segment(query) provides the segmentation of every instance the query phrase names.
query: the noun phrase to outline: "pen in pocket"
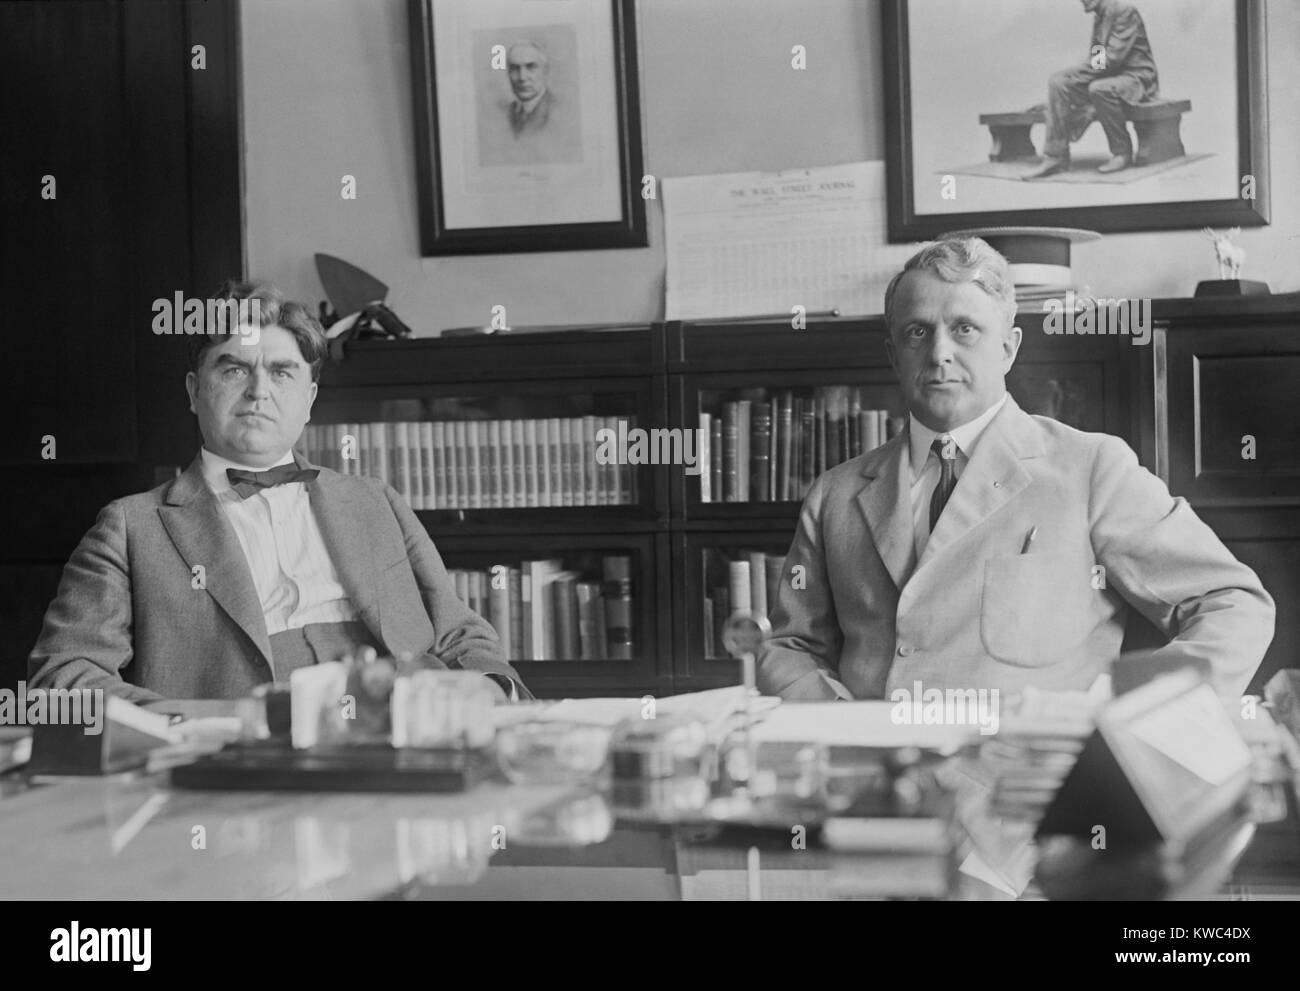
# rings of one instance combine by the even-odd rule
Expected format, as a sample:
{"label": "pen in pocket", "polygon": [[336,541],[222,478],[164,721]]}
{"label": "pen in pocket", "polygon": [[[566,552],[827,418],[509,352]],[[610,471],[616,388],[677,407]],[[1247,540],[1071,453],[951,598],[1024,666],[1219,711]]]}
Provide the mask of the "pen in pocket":
{"label": "pen in pocket", "polygon": [[1037,534],[1037,528],[1035,524],[1028,532],[1022,546],[1021,553],[1023,555],[1028,554]]}

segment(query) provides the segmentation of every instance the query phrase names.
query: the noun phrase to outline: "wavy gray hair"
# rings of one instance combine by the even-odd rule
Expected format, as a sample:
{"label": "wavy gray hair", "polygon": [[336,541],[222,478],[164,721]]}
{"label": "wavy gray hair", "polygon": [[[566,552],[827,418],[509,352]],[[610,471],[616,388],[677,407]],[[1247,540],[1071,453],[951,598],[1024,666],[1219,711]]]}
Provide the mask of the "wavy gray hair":
{"label": "wavy gray hair", "polygon": [[1014,286],[1006,259],[983,239],[972,237],[943,239],[925,246],[908,260],[901,271],[890,281],[885,294],[884,315],[888,331],[892,335],[894,328],[894,306],[897,287],[903,276],[912,271],[927,271],[950,283],[972,282],[992,298],[1006,314],[1008,330],[1014,323],[1017,310]]}

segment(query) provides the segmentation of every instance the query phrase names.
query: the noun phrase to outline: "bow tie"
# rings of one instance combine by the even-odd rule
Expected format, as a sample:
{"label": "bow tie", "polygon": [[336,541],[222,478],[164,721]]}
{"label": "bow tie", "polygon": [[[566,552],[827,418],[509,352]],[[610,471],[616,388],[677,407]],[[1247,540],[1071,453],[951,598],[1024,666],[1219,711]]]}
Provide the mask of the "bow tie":
{"label": "bow tie", "polygon": [[316,469],[299,469],[296,464],[288,464],[257,472],[231,468],[227,470],[227,477],[233,489],[242,499],[246,499],[260,490],[282,484],[313,481],[320,472]]}

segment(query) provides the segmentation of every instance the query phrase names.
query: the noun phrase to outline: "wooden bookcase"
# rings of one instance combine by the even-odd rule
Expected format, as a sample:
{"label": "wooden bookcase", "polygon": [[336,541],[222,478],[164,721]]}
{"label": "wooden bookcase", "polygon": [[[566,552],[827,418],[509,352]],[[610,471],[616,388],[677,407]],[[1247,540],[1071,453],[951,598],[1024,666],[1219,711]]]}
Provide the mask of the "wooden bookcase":
{"label": "wooden bookcase", "polygon": [[[1300,367],[1297,301],[1281,296],[1262,303],[1228,305],[1187,300],[1155,301],[1156,332],[1149,346],[1135,346],[1129,336],[1048,335],[1039,312],[1021,312],[1022,349],[1007,384],[1024,409],[1125,438],[1146,465],[1187,496],[1235,552],[1257,569],[1274,595],[1299,601],[1300,471],[1283,383]],[[440,404],[459,400],[492,415],[527,416],[530,410],[591,410],[635,416],[638,426],[694,429],[702,410],[730,396],[841,385],[857,388],[877,407],[902,415],[901,397],[884,349],[885,331],[881,317],[823,320],[796,331],[785,322],[672,322],[617,328],[567,328],[497,336],[356,344],[324,372],[314,423],[380,419],[393,401],[436,415]],[[756,502],[701,501],[699,476],[675,465],[638,467],[638,499],[635,505],[521,509],[433,510],[418,512],[449,567],[483,568],[497,561],[616,553],[633,557],[638,656],[631,661],[519,661],[520,672],[539,697],[664,694],[732,684],[738,680],[736,665],[706,644],[705,596],[727,560],[752,552],[783,556],[792,537],[800,500]],[[1266,379],[1270,398],[1242,398],[1262,425],[1253,429],[1272,446],[1270,459],[1239,474],[1215,472],[1214,452],[1196,453],[1195,445],[1219,434],[1195,426],[1209,389],[1220,399],[1245,392],[1242,376]],[[1299,644],[1300,615],[1279,600],[1278,637],[1265,665],[1271,673]],[[1225,370],[1216,380],[1205,375],[1216,359]]]}

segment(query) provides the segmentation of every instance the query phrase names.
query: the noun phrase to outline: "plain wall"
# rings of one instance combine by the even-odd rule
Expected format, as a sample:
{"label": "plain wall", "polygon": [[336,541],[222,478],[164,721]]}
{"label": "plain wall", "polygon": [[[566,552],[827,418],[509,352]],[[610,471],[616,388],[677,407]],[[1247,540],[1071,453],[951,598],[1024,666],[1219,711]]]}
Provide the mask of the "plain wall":
{"label": "plain wall", "polygon": [[[314,302],[325,297],[311,259],[315,252],[335,253],[390,285],[389,304],[422,337],[445,327],[486,323],[493,305],[505,304],[511,325],[652,321],[663,317],[664,245],[660,202],[648,202],[649,248],[430,258],[420,258],[406,0],[242,0],[242,24],[247,256],[250,274],[279,282],[289,295]],[[637,6],[645,170],[658,177],[814,166],[883,158],[884,136],[880,9],[875,0],[642,0]],[[1300,288],[1300,5],[1292,0],[1267,0],[1273,224],[1242,232],[1247,277],[1268,281],[1276,293]],[[1189,296],[1198,280],[1218,277],[1212,246],[1196,231],[1106,235],[1101,241],[1075,249],[1075,278],[1101,296]],[[794,43],[807,47],[808,69],[792,72],[789,54]],[[341,200],[341,176],[356,176],[358,199]]]}

